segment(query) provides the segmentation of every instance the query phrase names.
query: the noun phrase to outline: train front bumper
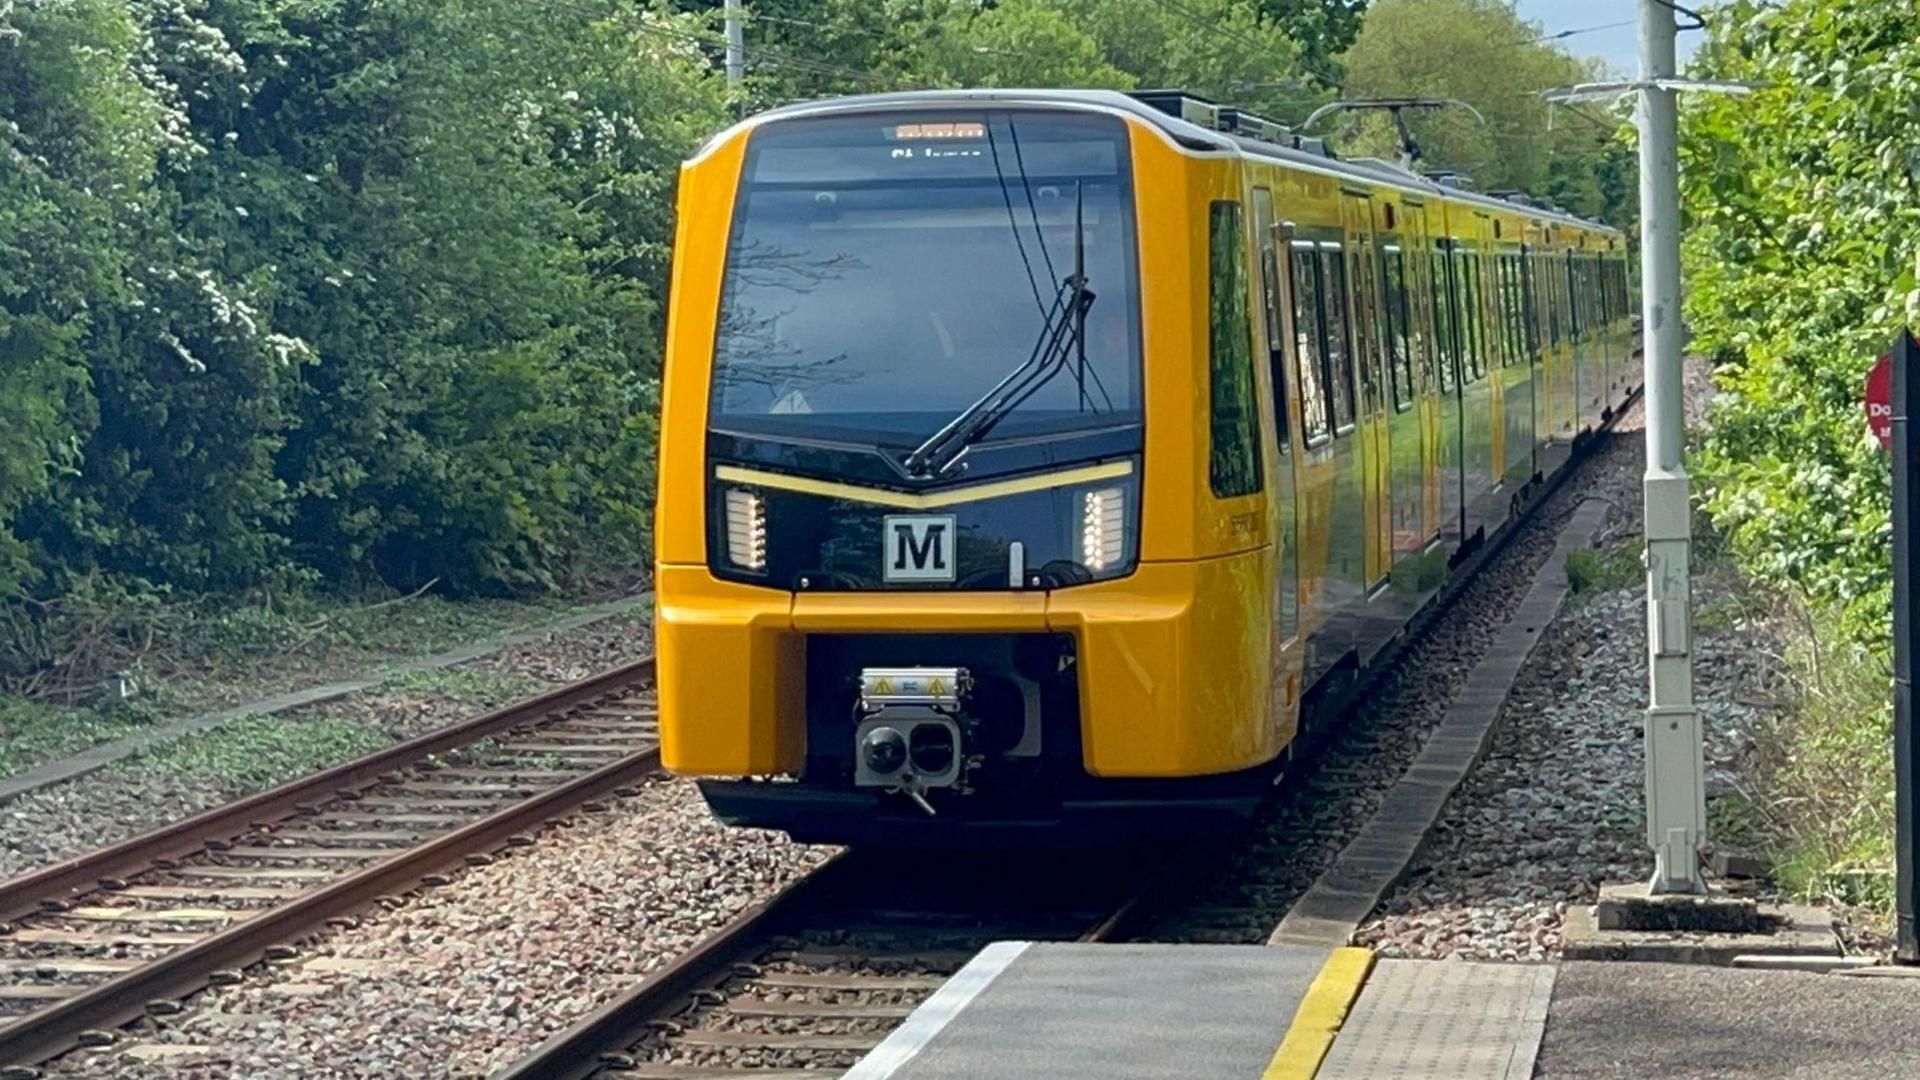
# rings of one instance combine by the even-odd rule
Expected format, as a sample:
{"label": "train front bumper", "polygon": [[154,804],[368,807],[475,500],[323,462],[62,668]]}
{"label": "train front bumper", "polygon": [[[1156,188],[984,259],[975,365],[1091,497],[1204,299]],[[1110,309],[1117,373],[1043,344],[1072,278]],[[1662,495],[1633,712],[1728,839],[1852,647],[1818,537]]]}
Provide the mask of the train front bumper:
{"label": "train front bumper", "polygon": [[658,674],[663,763],[680,774],[717,777],[794,775],[806,760],[806,644],[809,636],[839,634],[1064,634],[1074,639],[1081,764],[1089,778],[1189,777],[1240,771],[1272,759],[1285,740],[1275,704],[1264,592],[1270,552],[1260,550],[1229,557],[1186,562],[1143,563],[1127,578],[1043,592],[789,592],[719,581],[702,566],[662,566],[656,580]]}

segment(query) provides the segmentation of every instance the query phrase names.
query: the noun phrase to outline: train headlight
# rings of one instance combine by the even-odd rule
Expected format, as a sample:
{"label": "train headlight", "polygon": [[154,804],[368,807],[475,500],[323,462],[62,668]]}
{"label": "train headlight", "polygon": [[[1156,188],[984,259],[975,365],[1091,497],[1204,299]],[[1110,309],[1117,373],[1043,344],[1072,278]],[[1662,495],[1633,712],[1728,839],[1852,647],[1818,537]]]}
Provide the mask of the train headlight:
{"label": "train headlight", "polygon": [[759,492],[742,488],[730,488],[724,494],[728,556],[733,565],[755,572],[764,571],[767,563],[767,533],[765,499]]}
{"label": "train headlight", "polygon": [[1097,572],[1120,564],[1124,556],[1126,513],[1124,489],[1116,487],[1089,491],[1083,494],[1081,546],[1081,563],[1090,570]]}

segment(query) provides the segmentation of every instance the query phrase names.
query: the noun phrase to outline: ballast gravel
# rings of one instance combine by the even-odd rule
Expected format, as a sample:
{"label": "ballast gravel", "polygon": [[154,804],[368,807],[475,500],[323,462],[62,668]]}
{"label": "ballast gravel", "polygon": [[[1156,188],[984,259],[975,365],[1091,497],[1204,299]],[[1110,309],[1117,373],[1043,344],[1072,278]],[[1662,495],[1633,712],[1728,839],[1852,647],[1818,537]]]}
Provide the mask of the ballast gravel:
{"label": "ballast gravel", "polygon": [[610,804],[605,812],[581,814],[489,865],[461,871],[447,885],[403,898],[394,909],[373,909],[356,926],[330,930],[290,961],[253,967],[242,983],[196,995],[181,1015],[143,1022],[113,1047],[71,1053],[48,1069],[49,1078],[315,1080],[322,1078],[478,1078],[503,1068],[638,979],[672,959],[732,917],[827,858],[832,849],[794,845],[777,834],[723,828],[713,821],[690,782],[661,780]]}
{"label": "ballast gravel", "polygon": [[[252,793],[220,776],[140,765],[137,759],[0,803],[0,881],[147,831]],[[651,649],[650,619],[644,614],[624,614],[551,635],[456,667],[530,678],[544,685],[559,685],[646,655]],[[288,711],[277,717],[290,726],[317,720],[350,722],[379,732],[393,741],[408,739],[459,722],[485,709],[434,690],[414,686],[372,690],[333,701]],[[339,762],[315,763],[316,770]]]}
{"label": "ballast gravel", "polygon": [[[1642,720],[1645,705],[1644,596],[1636,586],[1574,601],[1549,631],[1510,698],[1489,752],[1445,811],[1407,875],[1358,934],[1356,943],[1374,946],[1382,956],[1536,961],[1557,957],[1568,908],[1593,903],[1603,882],[1645,880],[1653,869],[1644,834]],[[1696,642],[1695,692],[1704,727],[1710,793],[1727,785],[1762,713],[1753,704],[1768,677],[1764,657],[1729,637],[1706,636]]]}
{"label": "ballast gravel", "polygon": [[[1650,878],[1653,863],[1644,837],[1642,724],[1647,692],[1644,585],[1638,581],[1617,589],[1572,597],[1536,647],[1506,703],[1487,753],[1448,805],[1407,873],[1355,937],[1387,957],[1538,961],[1558,957],[1567,910],[1595,902],[1601,883]],[[1734,788],[1738,768],[1772,695],[1774,672],[1769,653],[1741,626],[1696,635],[1694,690],[1703,725],[1708,797]],[[1642,449],[1636,444],[1630,461],[1611,468],[1593,493],[1613,504],[1600,536],[1602,548],[1640,536]],[[1695,577],[1695,608],[1711,605],[1735,587],[1725,576]],[[1712,390],[1701,366],[1689,369],[1689,413],[1696,414]]]}

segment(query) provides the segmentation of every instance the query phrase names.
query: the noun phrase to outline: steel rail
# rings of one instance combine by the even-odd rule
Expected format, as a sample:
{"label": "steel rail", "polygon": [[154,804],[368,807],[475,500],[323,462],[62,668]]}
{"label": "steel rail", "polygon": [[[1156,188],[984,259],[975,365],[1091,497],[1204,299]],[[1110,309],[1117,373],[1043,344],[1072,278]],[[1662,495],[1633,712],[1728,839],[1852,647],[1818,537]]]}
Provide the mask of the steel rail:
{"label": "steel rail", "polygon": [[[637,1041],[650,1025],[683,1011],[696,993],[724,981],[734,973],[734,966],[766,950],[774,938],[797,923],[804,914],[847,892],[847,882],[859,880],[859,875],[886,871],[860,865],[858,852],[843,852],[817,867],[765,901],[748,908],[662,968],[534,1049],[530,1054],[491,1076],[489,1080],[583,1080],[609,1064],[606,1057]],[[1124,934],[1165,894],[1171,877],[1191,864],[1187,858],[1177,855],[1130,890],[1120,903],[1076,939],[1083,942],[1111,941]]]}
{"label": "steel rail", "polygon": [[0,1027],[0,1062],[37,1062],[75,1047],[83,1032],[125,1024],[143,1014],[146,1002],[182,996],[207,984],[215,972],[242,967],[262,959],[268,947],[295,938],[333,918],[421,884],[421,878],[461,864],[471,854],[505,846],[514,834],[580,807],[585,803],[660,770],[657,745],[636,752],[553,788],[528,797],[486,817],[308,891],[192,945],[164,955],[136,969]]}
{"label": "steel rail", "polygon": [[44,911],[49,901],[60,902],[99,889],[102,879],[128,877],[151,868],[156,859],[176,859],[200,852],[208,840],[224,840],[297,812],[302,803],[335,797],[337,792],[378,781],[382,775],[550,714],[592,702],[623,686],[652,681],[655,665],[652,657],[626,664],[285,784],[195,815],[109,846],[0,883],[0,922]]}

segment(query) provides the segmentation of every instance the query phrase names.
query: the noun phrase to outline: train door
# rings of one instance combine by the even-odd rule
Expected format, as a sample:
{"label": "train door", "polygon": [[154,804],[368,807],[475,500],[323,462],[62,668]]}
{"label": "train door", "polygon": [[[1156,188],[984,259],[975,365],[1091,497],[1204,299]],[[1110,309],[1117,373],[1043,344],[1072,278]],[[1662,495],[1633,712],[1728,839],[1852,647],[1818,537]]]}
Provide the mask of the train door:
{"label": "train door", "polygon": [[1358,429],[1364,493],[1365,583],[1369,590],[1382,583],[1392,566],[1389,421],[1381,341],[1379,274],[1371,198],[1363,193],[1347,192],[1342,195],[1342,212],[1352,307],[1353,354],[1359,378]]}
{"label": "train door", "polygon": [[1268,188],[1256,187],[1252,194],[1267,353],[1278,459],[1273,471],[1276,481],[1272,497],[1277,518],[1274,535],[1279,538],[1275,592],[1276,642],[1289,649],[1298,637],[1299,605],[1296,484],[1289,400],[1295,395],[1289,384],[1288,344],[1296,333],[1289,324],[1292,307],[1285,294],[1287,275],[1283,261],[1291,250],[1284,225],[1275,220],[1272,196]]}

